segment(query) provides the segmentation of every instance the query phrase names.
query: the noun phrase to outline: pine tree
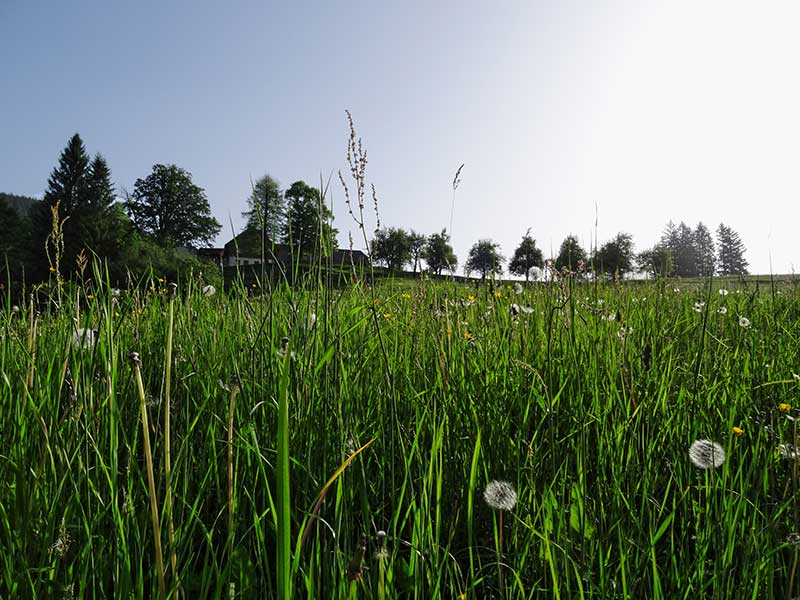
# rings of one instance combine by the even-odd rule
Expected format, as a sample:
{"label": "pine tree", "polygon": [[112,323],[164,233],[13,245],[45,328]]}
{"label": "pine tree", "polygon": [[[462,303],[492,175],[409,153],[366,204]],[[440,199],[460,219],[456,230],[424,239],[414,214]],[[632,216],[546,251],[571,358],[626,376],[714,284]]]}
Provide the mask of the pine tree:
{"label": "pine tree", "polygon": [[748,274],[748,263],[744,257],[745,247],[738,234],[731,228],[721,223],[717,230],[717,243],[718,251],[717,272],[721,275],[744,275]]}
{"label": "pine tree", "polygon": [[697,275],[703,277],[708,277],[713,275],[715,271],[716,262],[714,242],[711,234],[707,227],[700,221],[693,232],[696,258]]}

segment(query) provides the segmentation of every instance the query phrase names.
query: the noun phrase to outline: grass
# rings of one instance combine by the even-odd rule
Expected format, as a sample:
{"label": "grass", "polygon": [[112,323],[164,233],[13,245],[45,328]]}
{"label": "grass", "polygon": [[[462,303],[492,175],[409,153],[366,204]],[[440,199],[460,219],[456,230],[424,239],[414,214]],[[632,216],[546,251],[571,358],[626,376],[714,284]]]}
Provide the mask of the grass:
{"label": "grass", "polygon": [[[201,597],[426,598],[786,598],[798,593],[798,462],[781,456],[780,444],[796,445],[796,409],[800,396],[800,292],[791,286],[725,282],[731,293],[722,297],[713,285],[675,291],[673,282],[622,284],[535,284],[516,294],[510,286],[482,287],[460,283],[389,280],[373,287],[280,286],[259,297],[240,289],[205,297],[196,281],[186,280],[173,298],[164,282],[153,281],[116,296],[104,285],[66,286],[60,301],[44,297],[13,310],[6,301],[0,323],[0,597],[159,598],[159,571],[168,597]],[[687,458],[691,442],[703,438],[720,442],[729,457],[719,469],[697,470]],[[518,493],[515,509],[504,513],[485,505],[482,492],[491,480],[508,481]],[[73,343],[76,327],[97,329],[96,343]],[[139,352],[143,397],[128,357],[130,352]],[[153,470],[153,491],[148,485],[148,436]],[[511,304],[533,309],[512,316]]]}

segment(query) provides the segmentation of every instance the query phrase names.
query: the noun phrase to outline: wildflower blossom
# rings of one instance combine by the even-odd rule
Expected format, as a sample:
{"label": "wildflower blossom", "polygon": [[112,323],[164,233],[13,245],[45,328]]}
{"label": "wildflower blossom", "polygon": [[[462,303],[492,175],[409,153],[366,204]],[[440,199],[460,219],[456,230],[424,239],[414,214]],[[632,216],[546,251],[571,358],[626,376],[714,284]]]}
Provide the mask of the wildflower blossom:
{"label": "wildflower blossom", "polygon": [[386,319],[388,319],[392,318],[393,314],[394,313],[388,312],[387,313],[383,313],[383,317]]}
{"label": "wildflower blossom", "polygon": [[203,295],[207,296],[211,296],[215,295],[216,291],[216,289],[212,284],[211,286],[210,284],[203,287],[202,290]]}
{"label": "wildflower blossom", "polygon": [[779,410],[784,413],[788,413],[791,409],[792,408],[790,404],[786,403],[780,403],[779,406]]}
{"label": "wildflower blossom", "polygon": [[721,445],[715,442],[704,439],[694,441],[689,450],[689,457],[691,461],[696,467],[701,469],[716,468],[722,465],[725,461],[725,452]]}
{"label": "wildflower blossom", "polygon": [[745,317],[741,316],[740,315],[738,322],[741,327],[745,328],[749,328],[751,323],[750,324],[750,320]]}
{"label": "wildflower blossom", "polygon": [[718,308],[717,311],[719,314],[724,315],[727,313],[727,308],[724,306],[722,306]]}
{"label": "wildflower blossom", "polygon": [[729,292],[728,291],[727,289],[721,288],[718,292],[720,296],[727,296]]}
{"label": "wildflower blossom", "polygon": [[484,491],[484,500],[491,509],[503,511],[512,511],[516,504],[518,498],[513,486],[508,482],[504,481],[492,480],[487,486]]}
{"label": "wildflower blossom", "polygon": [[703,307],[705,306],[705,302],[701,301],[698,301],[694,303],[693,310],[696,312],[702,312]]}
{"label": "wildflower blossom", "polygon": [[742,428],[735,426],[732,429],[732,431],[737,437],[740,436],[744,433],[744,430]]}

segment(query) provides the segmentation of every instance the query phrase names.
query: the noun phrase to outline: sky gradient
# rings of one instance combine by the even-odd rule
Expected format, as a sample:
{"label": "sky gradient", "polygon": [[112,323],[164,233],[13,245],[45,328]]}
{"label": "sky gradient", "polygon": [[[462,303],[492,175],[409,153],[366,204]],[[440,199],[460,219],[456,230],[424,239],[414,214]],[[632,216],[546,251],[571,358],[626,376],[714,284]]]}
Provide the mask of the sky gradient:
{"label": "sky gradient", "polygon": [[753,273],[790,273],[800,266],[800,185],[800,80],[795,76],[800,47],[800,4],[794,2],[664,1],[594,2],[291,2],[58,2],[0,0],[0,128],[6,141],[0,148],[0,191],[41,197],[60,153],[73,133],[80,132],[89,151],[106,156],[119,194],[159,163],[174,163],[192,173],[195,183],[206,190],[214,214],[223,225],[220,244],[241,228],[251,181],[269,172],[285,188],[298,178],[313,184],[328,180],[342,247],[352,231],[358,248],[364,245],[345,208],[337,171],[346,172],[347,108],[370,156],[366,179],[377,187],[381,224],[430,233],[449,227],[453,175],[465,163],[455,201],[453,244],[461,265],[471,244],[481,238],[494,238],[508,258],[528,228],[546,254],[556,253],[563,237],[575,233],[586,247],[594,243],[596,214],[599,243],[624,230],[633,234],[637,251],[655,244],[668,220],[705,223],[713,232],[722,220],[742,236]]}

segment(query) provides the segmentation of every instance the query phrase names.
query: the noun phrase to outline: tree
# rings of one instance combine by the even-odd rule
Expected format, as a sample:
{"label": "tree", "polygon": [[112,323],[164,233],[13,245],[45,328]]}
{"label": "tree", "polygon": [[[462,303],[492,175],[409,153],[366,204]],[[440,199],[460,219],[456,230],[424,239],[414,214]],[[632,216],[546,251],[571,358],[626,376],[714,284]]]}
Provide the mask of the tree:
{"label": "tree", "polygon": [[111,179],[111,172],[103,155],[97,154],[90,165],[88,175],[87,199],[85,204],[76,209],[82,241],[86,247],[116,267],[123,247],[130,232],[130,224],[120,204],[116,202],[116,195]]}
{"label": "tree", "polygon": [[332,226],[333,215],[322,200],[321,191],[301,181],[295,181],[285,193],[287,202],[286,217],[283,233],[283,239],[284,243],[290,244],[304,253],[310,253],[317,249],[323,249],[323,255],[329,255],[337,233]]}
{"label": "tree", "polygon": [[481,273],[481,278],[485,279],[487,275],[502,274],[502,263],[506,260],[499,252],[499,244],[488,239],[483,239],[474,244],[470,249],[465,266],[465,270],[468,275],[473,271],[477,271]]}
{"label": "tree", "polygon": [[256,181],[251,194],[247,199],[248,210],[241,214],[247,221],[246,228],[265,232],[271,241],[275,241],[285,232],[287,212],[286,201],[277,181],[267,174]]}
{"label": "tree", "polygon": [[632,235],[625,233],[619,233],[614,239],[605,243],[596,253],[594,259],[594,264],[595,272],[607,274],[622,278],[626,273],[632,270],[634,257]]}
{"label": "tree", "polygon": [[654,276],[661,277],[669,275],[672,271],[672,255],[669,249],[664,244],[660,243],[651,248],[643,251],[637,255],[636,262],[640,269]]}
{"label": "tree", "polygon": [[457,265],[457,259],[450,244],[450,237],[444,228],[441,233],[429,235],[422,252],[422,256],[431,272],[440,276],[443,270],[454,271]]}
{"label": "tree", "polygon": [[204,190],[193,183],[190,173],[174,165],[155,164],[149,176],[135,182],[133,194],[128,197],[125,206],[135,226],[139,231],[152,236],[160,245],[183,246],[190,247],[210,243],[221,229],[219,222],[212,216],[209,203]]}
{"label": "tree", "polygon": [[411,256],[413,263],[413,273],[416,274],[422,257],[422,254],[426,244],[426,236],[411,230],[409,233]]}
{"label": "tree", "polygon": [[10,270],[11,280],[16,279],[21,275],[24,265],[27,261],[27,249],[29,245],[29,219],[20,215],[2,195],[0,195],[0,283],[6,279],[5,269],[7,264]]}
{"label": "tree", "polygon": [[[69,270],[75,266],[75,259],[83,247],[81,232],[81,210],[88,206],[90,179],[89,157],[80,135],[76,133],[70,139],[60,156],[58,165],[51,173],[43,201],[32,212],[32,233],[34,269],[40,277],[47,273],[48,264],[57,262],[62,270]],[[54,208],[58,210],[58,220],[61,225],[61,239],[63,246],[59,244],[58,252],[54,240],[49,237],[52,229]]]}
{"label": "tree", "polygon": [[529,276],[529,271],[533,266],[543,267],[543,255],[541,250],[536,247],[536,243],[530,234],[529,228],[515,251],[509,266],[510,273],[521,276],[524,275],[527,283]]}
{"label": "tree", "polygon": [[402,270],[405,265],[412,261],[412,240],[410,234],[401,228],[383,228],[375,232],[375,236],[371,245],[371,254],[374,261],[385,264],[389,271],[395,272]]}
{"label": "tree", "polygon": [[716,262],[714,242],[711,234],[707,227],[700,221],[693,232],[696,258],[697,274],[702,277],[712,277],[715,271]]}
{"label": "tree", "polygon": [[570,234],[561,244],[558,255],[555,262],[555,266],[559,270],[566,268],[570,271],[576,270],[580,262],[586,263],[586,253],[580,244],[576,236]]}
{"label": "tree", "polygon": [[738,234],[731,228],[721,223],[717,230],[717,245],[718,251],[717,272],[721,275],[744,275],[748,274],[748,263],[744,257],[745,247]]}

